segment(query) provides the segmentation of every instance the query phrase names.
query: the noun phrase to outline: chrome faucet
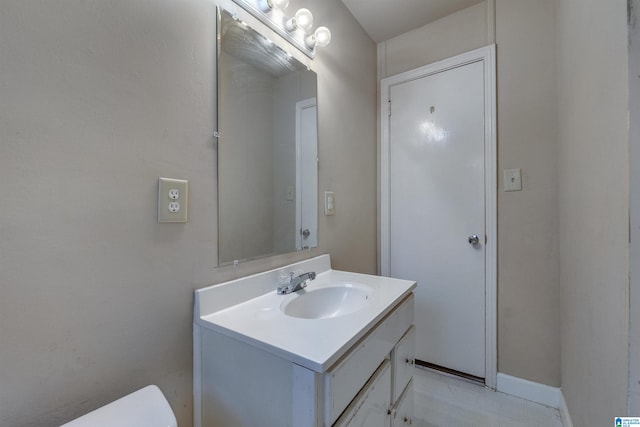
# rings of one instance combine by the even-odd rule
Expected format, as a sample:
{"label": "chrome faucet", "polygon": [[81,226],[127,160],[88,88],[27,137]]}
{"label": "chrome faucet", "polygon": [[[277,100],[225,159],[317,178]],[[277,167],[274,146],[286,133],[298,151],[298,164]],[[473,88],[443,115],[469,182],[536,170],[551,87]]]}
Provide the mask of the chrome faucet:
{"label": "chrome faucet", "polygon": [[283,283],[279,285],[277,289],[277,293],[282,295],[287,294],[298,291],[305,288],[309,280],[314,280],[316,276],[316,272],[309,272],[301,274],[298,276],[294,277],[295,273],[291,272],[289,274],[288,283]]}

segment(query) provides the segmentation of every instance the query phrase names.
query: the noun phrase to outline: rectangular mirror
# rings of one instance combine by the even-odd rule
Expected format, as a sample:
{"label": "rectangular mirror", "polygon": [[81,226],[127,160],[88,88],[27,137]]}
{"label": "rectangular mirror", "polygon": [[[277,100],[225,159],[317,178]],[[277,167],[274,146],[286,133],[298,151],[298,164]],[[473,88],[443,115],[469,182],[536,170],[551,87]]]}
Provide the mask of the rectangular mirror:
{"label": "rectangular mirror", "polygon": [[317,245],[318,186],[317,169],[317,131],[316,74],[271,41],[223,9],[218,8],[218,56],[217,61],[218,137],[218,159],[219,265],[290,252]]}

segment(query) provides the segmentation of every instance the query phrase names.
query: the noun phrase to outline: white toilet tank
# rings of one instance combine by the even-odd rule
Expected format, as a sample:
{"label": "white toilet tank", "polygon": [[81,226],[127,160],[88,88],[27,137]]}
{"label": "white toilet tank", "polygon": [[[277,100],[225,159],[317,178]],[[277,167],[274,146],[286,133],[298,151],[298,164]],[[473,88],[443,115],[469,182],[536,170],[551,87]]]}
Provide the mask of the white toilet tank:
{"label": "white toilet tank", "polygon": [[150,385],[95,410],[60,427],[177,427],[177,420],[166,399],[158,387],[154,385]]}

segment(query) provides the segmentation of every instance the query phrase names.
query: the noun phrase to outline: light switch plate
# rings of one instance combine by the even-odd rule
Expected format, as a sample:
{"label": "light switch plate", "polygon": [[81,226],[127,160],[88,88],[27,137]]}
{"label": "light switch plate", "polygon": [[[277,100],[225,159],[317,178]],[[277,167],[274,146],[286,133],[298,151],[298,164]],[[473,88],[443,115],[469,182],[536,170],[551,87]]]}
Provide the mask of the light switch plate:
{"label": "light switch plate", "polygon": [[294,201],[295,199],[295,187],[293,186],[287,186],[286,195],[286,200],[289,201]]}
{"label": "light switch plate", "polygon": [[330,191],[325,191],[324,194],[325,203],[325,207],[324,212],[325,216],[329,216],[334,215],[335,211],[335,205],[334,192]]}
{"label": "light switch plate", "polygon": [[184,180],[167,178],[160,177],[158,188],[158,223],[187,223],[188,194],[188,181]]}
{"label": "light switch plate", "polygon": [[504,192],[515,191],[522,191],[522,186],[521,169],[517,168],[518,169],[505,169],[503,173],[504,183]]}

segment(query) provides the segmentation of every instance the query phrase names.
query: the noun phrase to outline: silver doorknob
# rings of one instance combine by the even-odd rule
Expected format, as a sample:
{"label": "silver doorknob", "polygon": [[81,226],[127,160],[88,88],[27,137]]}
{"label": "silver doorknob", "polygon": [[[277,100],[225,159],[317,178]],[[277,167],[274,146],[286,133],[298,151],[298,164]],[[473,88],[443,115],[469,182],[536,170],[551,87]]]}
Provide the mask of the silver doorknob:
{"label": "silver doorknob", "polygon": [[468,239],[469,244],[476,246],[479,242],[479,236],[474,234],[474,235],[469,236]]}
{"label": "silver doorknob", "polygon": [[307,229],[302,230],[301,228],[301,234],[303,237],[304,238],[308,238],[310,235],[310,231],[311,230]]}

